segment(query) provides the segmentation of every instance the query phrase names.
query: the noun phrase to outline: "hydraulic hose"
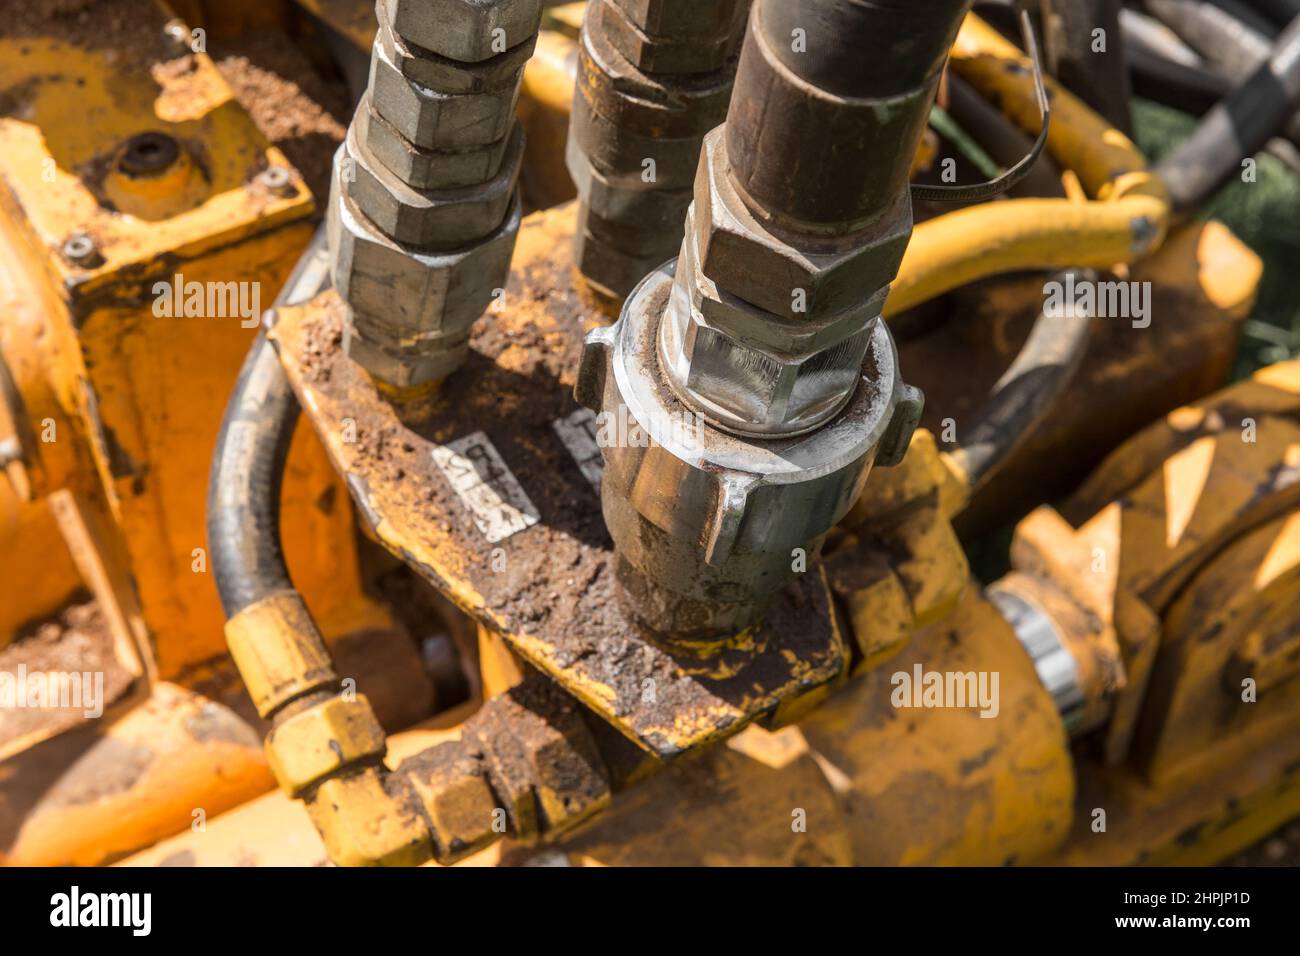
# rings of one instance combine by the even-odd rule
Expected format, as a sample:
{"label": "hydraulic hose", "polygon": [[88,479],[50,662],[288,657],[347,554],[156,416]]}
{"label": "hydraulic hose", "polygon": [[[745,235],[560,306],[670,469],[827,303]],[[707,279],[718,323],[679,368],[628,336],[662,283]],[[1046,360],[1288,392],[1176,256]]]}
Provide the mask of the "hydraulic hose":
{"label": "hydraulic hose", "polygon": [[[948,110],[961,127],[971,134],[994,162],[1003,169],[1011,168],[1034,147],[1034,138],[1008,119],[1001,111],[954,73],[947,77]],[[1022,181],[1008,191],[1007,195],[1014,197],[1065,197],[1060,168],[1049,154],[1042,153]]]}
{"label": "hydraulic hose", "polygon": [[1189,215],[1240,170],[1241,159],[1257,153],[1300,107],[1300,16],[1279,35],[1266,62],[1262,63],[1223,100],[1206,115],[1190,138],[1156,167],[1156,171],[1166,184],[1176,217]]}
{"label": "hydraulic hose", "polygon": [[[1157,103],[1200,117],[1204,115],[1232,91],[1232,82],[1215,73],[1188,67],[1178,62],[1166,59],[1148,50],[1135,48],[1130,43],[1128,59],[1133,75],[1133,88],[1138,95]],[[1300,176],[1300,154],[1295,145],[1300,139],[1300,112],[1290,115],[1280,136],[1271,138],[1262,149]]]}
{"label": "hydraulic hose", "polygon": [[[821,234],[836,240],[873,226],[898,204],[910,172],[910,161],[924,132],[946,56],[972,0],[754,0],[724,131],[731,178],[752,210],[767,223],[800,234]],[[834,148],[812,150],[808,144],[834,144]]]}
{"label": "hydraulic hose", "polygon": [[1157,20],[1131,8],[1124,8],[1120,13],[1119,22],[1123,35],[1126,55],[1131,55],[1132,50],[1136,47],[1191,68],[1201,68],[1204,64],[1202,57],[1193,50],[1171,29]]}
{"label": "hydraulic hose", "polygon": [[[1143,153],[1125,136],[1061,86],[1047,78],[1054,118],[1048,134],[1048,151],[1060,165],[1071,170],[1094,201],[1076,202],[1066,199],[1021,199],[960,209],[917,226],[883,312],[889,317],[972,281],[1014,271],[1044,269],[1106,268],[1145,257],[1162,243],[1168,220],[1168,204],[1161,182],[1149,172]],[[974,14],[964,21],[950,57],[951,70],[1001,108],[1025,133],[1038,133],[1040,120],[1029,59],[1021,51]]]}
{"label": "hydraulic hose", "polygon": [[757,22],[764,38],[785,67],[799,79],[828,93],[848,98],[880,99],[901,94],[931,82],[940,73],[970,0],[850,0],[831,4],[823,0],[782,0],[764,3],[763,16]]}
{"label": "hydraulic hose", "polygon": [[1127,49],[1127,62],[1132,75],[1134,92],[1139,96],[1184,112],[1201,116],[1232,91],[1231,81],[1203,66],[1190,66],[1162,55],[1137,43],[1130,43]]}
{"label": "hydraulic hose", "polygon": [[[1012,364],[994,386],[987,401],[967,431],[967,440],[949,455],[949,460],[972,491],[984,485],[1010,456],[1031,434],[1061,394],[1081,363],[1089,342],[1092,314],[1070,309],[1062,316],[1045,311],[1036,319],[1026,342]],[[1073,271],[1073,282],[1096,282],[1096,275],[1089,270]],[[1053,278],[1066,285],[1070,276],[1063,272]]]}
{"label": "hydraulic hose", "polygon": [[[1213,0],[1214,4],[1250,29],[1262,35],[1270,38],[1276,34],[1277,28],[1268,15],[1256,9],[1256,5],[1246,0]],[[1283,26],[1293,18],[1294,14],[1283,21]]]}
{"label": "hydraulic hose", "polygon": [[[220,429],[209,480],[207,511],[208,546],[217,587],[227,619],[270,594],[292,588],[280,541],[280,496],[284,468],[300,408],[266,333],[260,331],[239,374]],[[327,249],[323,225],[316,233],[274,303],[273,308],[305,301],[315,295],[328,280]]]}
{"label": "hydraulic hose", "polygon": [[1166,25],[1209,62],[1221,68],[1230,76],[1245,76],[1268,55],[1270,45],[1268,36],[1209,0],[1145,0],[1144,6],[1148,13]]}
{"label": "hydraulic hose", "polygon": [[1118,263],[1136,261],[1159,245],[1167,206],[1163,199],[1142,194],[1106,202],[1076,202],[1064,199],[1024,199],[958,210],[918,225],[883,312],[888,317],[974,281],[1013,271],[1079,267],[1108,268]]}

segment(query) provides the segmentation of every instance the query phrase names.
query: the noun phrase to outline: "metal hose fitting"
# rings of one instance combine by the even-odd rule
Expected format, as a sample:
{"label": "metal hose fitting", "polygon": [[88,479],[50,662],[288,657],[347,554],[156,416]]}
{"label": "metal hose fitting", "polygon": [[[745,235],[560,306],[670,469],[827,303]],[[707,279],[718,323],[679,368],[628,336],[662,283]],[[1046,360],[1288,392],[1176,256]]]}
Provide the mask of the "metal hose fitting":
{"label": "metal hose fitting", "polygon": [[657,269],[629,296],[617,325],[590,334],[576,395],[603,416],[627,416],[650,440],[605,442],[602,505],[618,554],[618,573],[632,613],[655,632],[694,640],[733,634],[756,623],[768,601],[817,554],[823,537],[855,501],[873,463],[892,464],[901,458],[920,415],[922,395],[902,382],[892,338],[879,316],[913,229],[907,176],[948,51],[969,4],[966,0],[860,3],[756,0],[751,11],[726,124],[705,137],[684,237],[676,262]]}
{"label": "metal hose fitting", "polygon": [[471,325],[505,286],[521,215],[517,186],[523,155],[523,133],[514,113],[523,69],[533,50],[540,21],[540,0],[379,0],[369,82],[344,142],[336,155],[327,218],[334,286],[348,307],[343,349],[381,383],[401,389],[444,379],[466,359]]}
{"label": "metal hose fitting", "polygon": [[567,150],[567,164],[579,194],[578,228],[575,233],[575,259],[579,272],[594,289],[620,300],[650,271],[677,254],[703,135],[725,120],[749,0],[593,0],[587,6],[579,47],[578,72]]}

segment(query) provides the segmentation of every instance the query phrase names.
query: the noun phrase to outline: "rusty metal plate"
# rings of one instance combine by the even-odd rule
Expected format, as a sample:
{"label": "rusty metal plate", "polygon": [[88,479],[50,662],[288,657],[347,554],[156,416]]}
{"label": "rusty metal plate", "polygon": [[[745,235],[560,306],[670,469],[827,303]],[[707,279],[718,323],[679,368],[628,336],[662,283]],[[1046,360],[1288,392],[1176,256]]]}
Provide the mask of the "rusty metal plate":
{"label": "rusty metal plate", "polygon": [[585,329],[599,320],[571,288],[569,242],[563,227],[572,211],[534,215],[524,225],[510,286],[499,310],[493,309],[476,326],[470,359],[415,420],[402,421],[363,371],[340,351],[343,306],[331,290],[303,306],[278,311],[272,338],[303,405],[376,537],[471,615],[504,635],[514,650],[649,752],[666,759],[738,731],[753,719],[788,710],[787,702],[833,683],[846,667],[847,649],[835,621],[824,576],[817,566],[776,600],[763,625],[707,657],[655,643],[629,620],[615,591],[613,557],[590,467],[568,432],[554,424],[579,412],[571,392]]}

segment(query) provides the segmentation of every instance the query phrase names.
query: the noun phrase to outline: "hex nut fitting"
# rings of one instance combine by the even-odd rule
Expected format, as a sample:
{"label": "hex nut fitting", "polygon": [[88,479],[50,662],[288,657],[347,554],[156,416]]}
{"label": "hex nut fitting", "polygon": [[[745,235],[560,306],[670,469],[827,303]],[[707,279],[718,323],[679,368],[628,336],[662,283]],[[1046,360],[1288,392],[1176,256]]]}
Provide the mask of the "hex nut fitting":
{"label": "hex nut fitting", "polygon": [[692,189],[672,190],[636,179],[612,179],[597,169],[576,139],[571,136],[566,146],[566,164],[579,196],[592,213],[607,221],[626,224],[636,231],[645,232],[667,229],[680,233],[686,213],[693,199]]}
{"label": "hex nut fitting", "polygon": [[490,92],[505,88],[517,82],[523,69],[536,47],[537,35],[533,33],[515,46],[480,62],[472,63],[450,58],[419,46],[396,33],[391,26],[391,18],[385,12],[392,0],[378,0],[378,26],[375,42],[383,47],[386,58],[407,78],[423,87],[451,94],[466,94]]}
{"label": "hex nut fitting", "polygon": [[[744,22],[734,8],[732,22],[718,25],[713,31],[684,31],[677,29],[668,35],[657,35],[648,31],[643,24],[613,0],[592,0],[592,6],[600,5],[600,26],[608,40],[630,62],[646,73],[665,75],[683,75],[709,73],[723,68],[735,53],[740,27]],[[714,6],[707,3],[696,3],[703,7]]]}
{"label": "hex nut fitting", "polygon": [[811,322],[791,322],[761,310],[723,291],[700,270],[694,247],[692,214],[678,261],[672,292],[659,330],[660,362],[670,386],[687,405],[698,409],[716,426],[742,434],[802,433],[828,419],[846,402],[854,391],[874,323],[878,321],[888,293],[888,286],[857,307]]}
{"label": "hex nut fitting", "polygon": [[354,700],[334,696],[285,718],[276,721],[266,740],[266,752],[269,765],[282,789],[296,795],[342,767],[384,755],[385,735],[366,697],[358,694]]}
{"label": "hex nut fitting", "polygon": [[[523,134],[517,124],[501,167],[494,177],[483,183],[445,190],[422,190],[414,188],[374,158],[364,145],[355,119],[345,142],[345,154],[355,176],[346,184],[347,194],[367,219],[399,243],[431,249],[456,249],[492,233],[500,224],[514,196],[523,157]],[[361,126],[367,125],[366,115],[358,113]]]}
{"label": "hex nut fitting", "polygon": [[658,341],[660,363],[669,386],[687,406],[697,409],[719,428],[743,435],[798,434],[822,424],[846,404],[856,387],[864,357],[885,296],[877,294],[865,308],[853,310],[818,328],[802,329],[728,296],[725,302],[710,297],[708,289],[717,290],[698,270],[689,237],[679,258],[672,291],[661,325]]}
{"label": "hex nut fitting", "polygon": [[430,150],[419,147],[407,140],[386,120],[374,111],[366,95],[353,118],[353,125],[357,127],[358,139],[373,156],[397,177],[416,189],[453,189],[485,182],[496,176],[500,169],[511,140],[520,126],[517,121],[509,133],[499,141],[486,145],[453,150]]}
{"label": "hex nut fitting", "polygon": [[912,233],[911,199],[905,189],[892,210],[869,233],[831,241],[819,252],[797,247],[762,222],[745,203],[730,177],[724,126],[705,137],[696,187],[695,236],[701,269],[718,287],[753,305],[789,320],[814,319],[855,307],[893,281]]}
{"label": "hex nut fitting", "polygon": [[373,46],[369,84],[372,108],[414,145],[427,149],[454,149],[492,144],[504,137],[515,120],[515,107],[519,86],[518,80],[498,90],[483,93],[449,94],[424,87],[408,78],[387,55],[381,42]]}
{"label": "hex nut fitting", "polygon": [[686,221],[686,238],[679,253],[674,296],[669,310],[677,315],[677,304],[683,303],[706,324],[714,327],[746,345],[797,358],[806,357],[834,346],[864,328],[882,313],[890,291],[890,286],[883,287],[869,298],[843,311],[794,320],[758,308],[722,288],[700,269],[693,209]]}
{"label": "hex nut fitting", "polygon": [[408,780],[430,822],[436,858],[444,865],[463,858],[493,842],[499,834],[493,826],[497,803],[481,761],[473,759],[461,741],[449,741],[437,745],[402,762],[396,773]]}
{"label": "hex nut fitting", "polygon": [[348,196],[340,180],[341,149],[335,160],[335,173],[326,220],[335,289],[351,310],[345,331],[344,350],[377,377],[394,385],[416,385],[449,374],[448,355],[457,364],[463,357],[470,327],[507,282],[512,254],[521,219],[521,204],[517,195],[498,229],[477,243],[450,252],[433,252],[395,242],[369,221]]}
{"label": "hex nut fitting", "polygon": [[[357,330],[355,313],[350,313],[343,327],[342,350],[347,356],[363,368],[374,378],[391,386],[402,388],[412,387],[444,379],[458,369],[468,356],[469,329],[443,336],[420,337],[412,345],[372,342]],[[388,339],[388,333],[380,331],[380,335]]]}
{"label": "hex nut fitting", "polygon": [[541,0],[387,0],[386,13],[393,31],[408,42],[444,57],[470,63],[479,63],[512,49],[536,34],[540,26],[542,7]]}
{"label": "hex nut fitting", "polygon": [[[637,284],[660,265],[671,259],[673,249],[638,254],[626,251],[621,244],[594,234],[591,228],[594,220],[589,216],[581,220],[584,224],[574,235],[574,253],[575,265],[587,283],[606,296],[615,299],[620,299],[628,295]],[[665,241],[665,246],[672,246],[671,241]]]}
{"label": "hex nut fitting", "polygon": [[708,3],[697,0],[610,0],[613,6],[619,9],[633,22],[641,26],[650,35],[668,38],[677,38],[695,35],[712,35],[729,28],[739,16],[743,21],[751,0],[714,0]]}

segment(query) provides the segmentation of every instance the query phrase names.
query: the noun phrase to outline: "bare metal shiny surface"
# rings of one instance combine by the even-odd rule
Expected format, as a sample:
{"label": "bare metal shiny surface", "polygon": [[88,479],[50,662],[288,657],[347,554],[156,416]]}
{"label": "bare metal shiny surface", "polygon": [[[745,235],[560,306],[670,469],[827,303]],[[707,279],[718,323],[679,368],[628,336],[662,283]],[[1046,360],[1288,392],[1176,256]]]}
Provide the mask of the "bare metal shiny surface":
{"label": "bare metal shiny surface", "polygon": [[896,456],[896,417],[918,412],[919,395],[900,380],[892,338],[882,322],[870,330],[866,361],[846,407],[831,423],[808,434],[774,440],[749,438],[717,429],[678,399],[658,366],[659,329],[673,286],[673,266],[656,269],[632,294],[617,325],[590,334],[578,387],[578,399],[599,412],[603,435],[602,507],[620,559],[618,572],[632,610],[647,626],[668,634],[704,637],[732,633],[755,624],[771,596],[809,565],[826,533],[853,504],[875,458]]}

